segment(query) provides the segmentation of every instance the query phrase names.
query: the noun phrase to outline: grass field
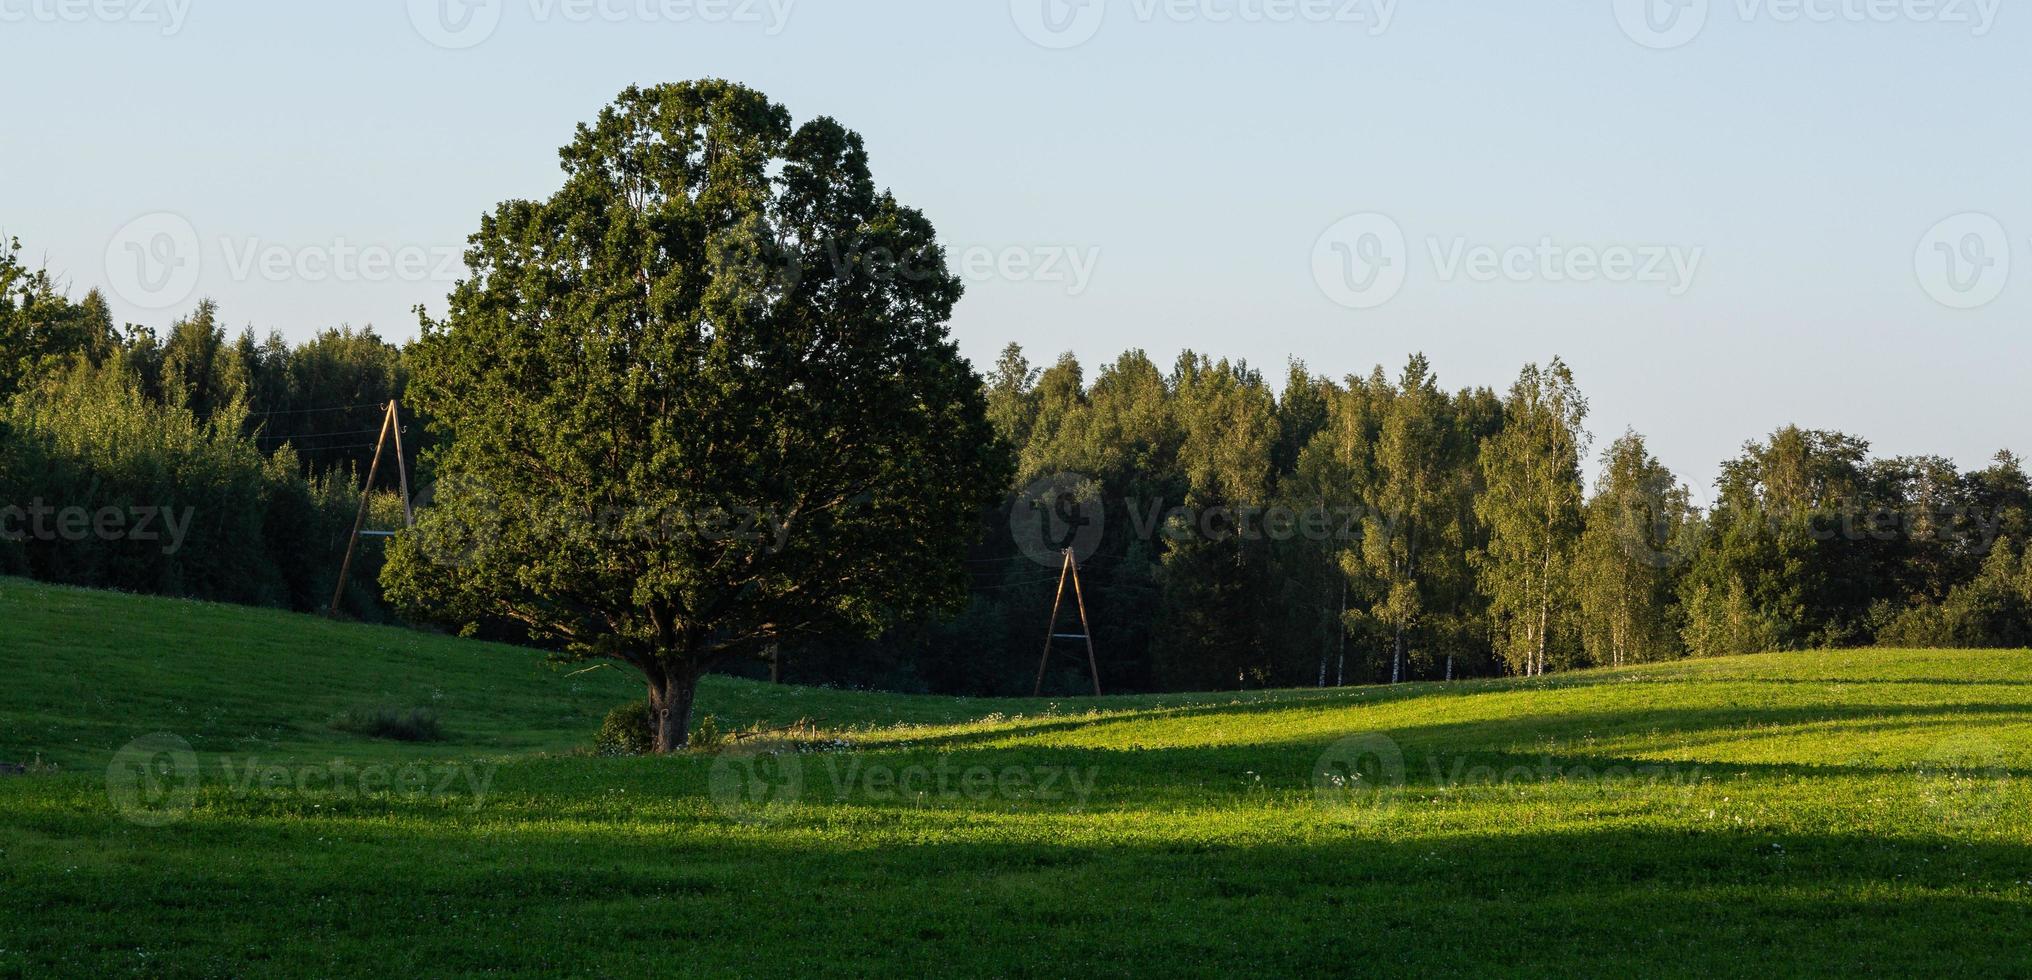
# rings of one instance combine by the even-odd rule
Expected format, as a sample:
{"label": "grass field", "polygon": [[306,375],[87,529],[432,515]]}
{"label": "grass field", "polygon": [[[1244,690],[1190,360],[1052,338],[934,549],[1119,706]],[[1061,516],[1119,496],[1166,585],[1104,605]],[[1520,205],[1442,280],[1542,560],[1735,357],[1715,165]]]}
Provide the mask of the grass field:
{"label": "grass field", "polygon": [[[1014,701],[892,696],[714,681],[699,705],[731,728],[770,729],[809,717],[819,731],[753,740],[737,751],[668,759],[600,759],[585,752],[604,712],[639,689],[616,670],[567,675],[527,651],[283,614],[0,582],[0,759],[31,771],[0,777],[0,974],[191,975],[381,973],[1065,976],[1471,972],[1553,975],[2032,974],[2032,652],[1875,652],[1768,655],[1499,682],[1223,695]],[[330,722],[346,710],[431,708],[447,737],[414,745],[342,734]]]}

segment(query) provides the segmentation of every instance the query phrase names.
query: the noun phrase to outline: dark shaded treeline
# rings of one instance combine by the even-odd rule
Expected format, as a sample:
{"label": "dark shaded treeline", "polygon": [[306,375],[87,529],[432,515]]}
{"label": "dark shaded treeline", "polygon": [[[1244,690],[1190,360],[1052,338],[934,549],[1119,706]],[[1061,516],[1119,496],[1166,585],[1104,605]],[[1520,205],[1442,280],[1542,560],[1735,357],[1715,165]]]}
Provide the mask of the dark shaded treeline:
{"label": "dark shaded treeline", "polygon": [[[1043,647],[1060,546],[1078,548],[1106,685],[1113,690],[1223,689],[1532,673],[1689,656],[1852,645],[2015,646],[2032,643],[2032,564],[2024,553],[2032,495],[2018,458],[2001,452],[1990,467],[1966,474],[1941,457],[1871,459],[1866,442],[1840,433],[1782,428],[1724,465],[1715,506],[1704,513],[1633,432],[1595,451],[1585,429],[1587,402],[1564,363],[1526,367],[1508,391],[1443,389],[1422,355],[1393,377],[1382,370],[1334,382],[1293,363],[1280,395],[1256,369],[1187,352],[1167,371],[1137,350],[1089,375],[1070,355],[1040,372],[1012,344],[986,379],[993,421],[1019,454],[1018,494],[984,524],[988,544],[969,557],[978,583],[973,603],[955,623],[928,623],[867,644],[825,645],[785,653],[786,678],[969,693],[1027,693]],[[1079,691],[1084,664],[1058,659],[1048,690]]]}
{"label": "dark shaded treeline", "polygon": [[[327,607],[358,505],[357,477],[366,470],[385,402],[400,395],[406,378],[402,351],[366,330],[333,329],[294,347],[274,333],[259,341],[250,328],[230,341],[214,304],[206,300],[162,334],[132,323],[116,331],[108,306],[96,291],[73,303],[45,272],[24,268],[11,242],[0,248],[0,572],[88,586],[308,610]],[[363,618],[387,619],[378,597],[379,547],[367,547],[354,568],[344,608]],[[399,499],[375,500],[374,527],[399,527]],[[415,426],[407,450],[413,457],[425,441],[421,426]]]}

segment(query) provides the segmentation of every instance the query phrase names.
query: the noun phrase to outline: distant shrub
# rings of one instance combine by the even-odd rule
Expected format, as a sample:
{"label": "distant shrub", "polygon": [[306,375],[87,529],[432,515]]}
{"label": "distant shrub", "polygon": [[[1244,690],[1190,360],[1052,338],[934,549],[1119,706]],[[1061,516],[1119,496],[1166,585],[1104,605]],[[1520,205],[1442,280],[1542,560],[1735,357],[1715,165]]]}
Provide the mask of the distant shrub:
{"label": "distant shrub", "polygon": [[732,739],[731,733],[722,731],[715,715],[708,714],[703,717],[691,736],[689,745],[692,750],[705,752],[716,752]]}
{"label": "distant shrub", "polygon": [[655,746],[648,701],[643,698],[615,707],[606,717],[595,739],[595,749],[600,755],[613,756],[642,755],[647,753]]}
{"label": "distant shrub", "polygon": [[387,708],[362,709],[354,708],[341,713],[331,720],[330,727],[335,730],[366,737],[409,742],[441,741],[445,737],[436,713],[426,708],[399,709]]}
{"label": "distant shrub", "polygon": [[[595,739],[595,753],[605,756],[649,755],[655,744],[655,731],[648,701],[644,697],[616,707],[606,717]],[[715,716],[707,713],[691,733],[689,746],[692,750],[710,752],[719,750],[732,740],[732,734],[722,730]]]}

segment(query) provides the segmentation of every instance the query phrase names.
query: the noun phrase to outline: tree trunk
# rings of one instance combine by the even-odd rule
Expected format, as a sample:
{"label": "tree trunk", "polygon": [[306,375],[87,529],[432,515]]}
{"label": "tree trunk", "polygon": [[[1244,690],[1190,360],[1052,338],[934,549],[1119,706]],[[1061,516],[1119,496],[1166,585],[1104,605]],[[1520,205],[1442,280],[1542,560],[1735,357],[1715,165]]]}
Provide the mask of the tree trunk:
{"label": "tree trunk", "polygon": [[1401,683],[1403,678],[1403,668],[1405,656],[1405,642],[1403,626],[1399,625],[1396,630],[1393,654],[1392,684]]}
{"label": "tree trunk", "polygon": [[651,722],[655,737],[654,750],[656,754],[667,754],[682,750],[688,745],[691,716],[699,678],[688,672],[678,672],[665,675],[660,688],[653,681],[650,686]]}
{"label": "tree trunk", "polygon": [[1336,675],[1336,687],[1345,687],[1346,640],[1347,584],[1344,576],[1341,585],[1340,618],[1337,629],[1338,641]]}

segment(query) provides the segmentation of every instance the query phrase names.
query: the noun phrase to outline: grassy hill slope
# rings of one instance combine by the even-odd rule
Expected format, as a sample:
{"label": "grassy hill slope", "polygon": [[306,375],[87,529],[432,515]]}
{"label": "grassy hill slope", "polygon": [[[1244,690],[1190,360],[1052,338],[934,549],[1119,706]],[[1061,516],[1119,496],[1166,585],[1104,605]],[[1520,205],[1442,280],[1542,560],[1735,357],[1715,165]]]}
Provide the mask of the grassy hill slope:
{"label": "grassy hill slope", "polygon": [[[0,973],[621,973],[910,975],[1354,974],[1432,970],[1535,974],[2032,972],[2032,653],[1883,651],[1770,655],[1511,681],[1232,695],[1001,701],[857,694],[715,680],[700,707],[743,729],[814,719],[818,730],[753,740],[734,752],[669,759],[605,759],[582,754],[606,709],[640,692],[617,670],[567,674],[518,649],[257,611],[0,582],[0,761],[44,765],[0,780]],[[379,706],[433,708],[449,733],[439,743],[388,743],[332,730],[335,713]]]}

